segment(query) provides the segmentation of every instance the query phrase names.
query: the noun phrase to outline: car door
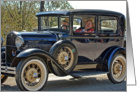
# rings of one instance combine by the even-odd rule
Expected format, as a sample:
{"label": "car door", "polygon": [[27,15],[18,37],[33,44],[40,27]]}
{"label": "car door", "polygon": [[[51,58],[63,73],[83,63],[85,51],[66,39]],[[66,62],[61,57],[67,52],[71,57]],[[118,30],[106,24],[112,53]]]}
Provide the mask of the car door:
{"label": "car door", "polygon": [[[94,61],[96,54],[96,49],[95,45],[96,41],[94,38],[95,38],[95,16],[89,15],[91,16],[87,15],[89,16],[84,15],[86,16],[80,16],[80,18],[78,17],[74,17],[74,20],[79,20],[78,21],[76,24],[75,21],[73,21],[73,30],[72,41],[75,46],[76,46],[78,53],[78,61],[79,65],[81,63],[94,63]],[[93,19],[92,21],[94,26],[93,25],[94,29],[94,33],[88,33],[80,32],[76,32],[76,30],[80,29],[84,29],[84,19],[88,18],[86,17]],[[75,28],[78,27],[80,28]]]}
{"label": "car door", "polygon": [[108,48],[112,47],[113,46],[121,46],[123,42],[122,43],[123,39],[124,38],[119,37],[122,36],[119,26],[119,21],[117,17],[109,16],[99,16],[98,19],[98,32],[97,30],[98,34],[97,33],[98,38],[96,44],[96,60],[98,59],[103,52],[104,51]]}

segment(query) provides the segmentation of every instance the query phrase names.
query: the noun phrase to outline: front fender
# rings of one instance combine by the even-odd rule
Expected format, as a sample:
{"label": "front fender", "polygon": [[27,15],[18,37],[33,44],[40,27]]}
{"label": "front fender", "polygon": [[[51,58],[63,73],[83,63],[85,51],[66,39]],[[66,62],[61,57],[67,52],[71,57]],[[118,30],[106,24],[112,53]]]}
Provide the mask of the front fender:
{"label": "front fender", "polygon": [[70,44],[75,47],[76,51],[77,50],[75,46],[72,42],[65,40],[60,40],[55,43],[54,44],[51,48],[49,52],[52,56],[54,50],[59,46],[64,43]]}
{"label": "front fender", "polygon": [[5,51],[6,47],[1,47],[1,62],[5,62]]}
{"label": "front fender", "polygon": [[5,51],[6,47],[2,46],[4,47],[1,47],[1,52]]}
{"label": "front fender", "polygon": [[32,49],[27,49],[18,54],[13,61],[11,65],[12,67],[16,67],[21,60],[21,59],[25,59],[32,56],[39,56],[40,57],[45,61],[49,68],[51,72],[58,76],[64,76],[69,74],[56,62],[56,61],[49,53],[43,50],[35,48],[30,48]]}

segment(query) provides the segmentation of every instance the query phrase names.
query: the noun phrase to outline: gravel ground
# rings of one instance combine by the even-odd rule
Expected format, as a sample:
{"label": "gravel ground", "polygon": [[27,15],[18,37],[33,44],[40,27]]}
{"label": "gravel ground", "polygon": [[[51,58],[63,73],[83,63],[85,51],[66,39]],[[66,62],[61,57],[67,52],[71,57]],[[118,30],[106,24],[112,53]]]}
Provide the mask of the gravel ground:
{"label": "gravel ground", "polygon": [[[78,79],[73,79],[71,76],[61,77],[54,76],[53,74],[50,74],[48,80],[48,81],[45,87],[44,87],[43,91],[126,91],[126,78],[124,82],[116,84],[111,83],[108,79],[107,75],[102,75],[90,76]],[[21,90],[17,87],[15,80],[15,78],[13,77],[9,77],[7,81],[3,84],[2,83],[1,90],[4,91],[17,91]]]}

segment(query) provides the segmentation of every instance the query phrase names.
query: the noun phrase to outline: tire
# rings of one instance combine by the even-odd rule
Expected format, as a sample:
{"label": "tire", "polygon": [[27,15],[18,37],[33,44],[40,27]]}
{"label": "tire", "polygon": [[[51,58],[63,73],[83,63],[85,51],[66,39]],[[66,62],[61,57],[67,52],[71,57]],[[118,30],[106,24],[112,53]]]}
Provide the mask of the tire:
{"label": "tire", "polygon": [[28,91],[32,90],[30,91],[34,90],[37,91],[42,89],[45,85],[47,81],[48,77],[48,69],[46,64],[44,60],[38,57],[34,56],[33,56],[31,57],[30,57],[24,60],[20,61],[20,62],[17,67],[16,75],[15,76],[16,82],[19,88],[24,91]]}
{"label": "tire", "polygon": [[126,76],[126,60],[125,56],[124,56],[121,54],[118,54],[114,55],[114,56],[111,62],[111,64],[109,70],[108,76],[109,80],[113,83],[119,83],[123,82]]}
{"label": "tire", "polygon": [[7,80],[8,76],[1,74],[1,84],[5,82]]}
{"label": "tire", "polygon": [[57,61],[68,73],[72,71],[76,65],[77,63],[77,57],[78,59],[77,51],[75,47],[76,46],[74,46],[69,43],[62,43],[58,46],[56,46],[52,53],[52,55]]}

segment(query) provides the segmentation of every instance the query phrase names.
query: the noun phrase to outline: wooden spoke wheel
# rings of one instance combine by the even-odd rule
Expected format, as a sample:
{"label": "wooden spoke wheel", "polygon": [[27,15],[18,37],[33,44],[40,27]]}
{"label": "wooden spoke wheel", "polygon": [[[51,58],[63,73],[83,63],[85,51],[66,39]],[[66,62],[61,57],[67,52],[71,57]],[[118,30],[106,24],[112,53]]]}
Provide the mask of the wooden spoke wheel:
{"label": "wooden spoke wheel", "polygon": [[67,69],[71,68],[72,65],[74,60],[74,56],[72,50],[68,47],[64,47],[62,48],[58,51],[57,60],[60,65],[66,70],[69,70]]}
{"label": "wooden spoke wheel", "polygon": [[123,81],[125,79],[126,73],[126,60],[124,56],[120,54],[116,54],[118,55],[115,55],[112,62],[111,63],[110,70],[108,76],[110,80],[114,83],[118,83]]}
{"label": "wooden spoke wheel", "polygon": [[48,73],[48,72],[46,64],[41,58],[37,57],[32,57],[28,59],[24,60],[26,61],[19,62],[22,63],[18,65],[20,66],[17,67],[18,72],[17,70],[16,79],[16,81],[20,89],[21,87],[21,90],[41,90],[44,86],[47,80],[48,76],[47,77]]}

